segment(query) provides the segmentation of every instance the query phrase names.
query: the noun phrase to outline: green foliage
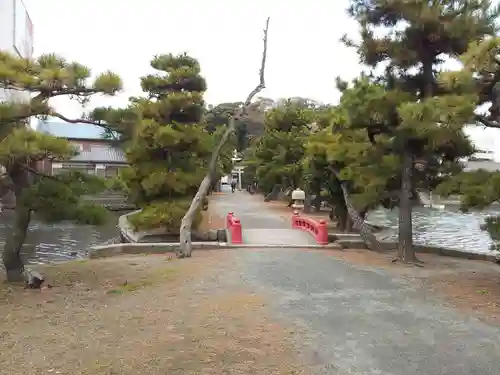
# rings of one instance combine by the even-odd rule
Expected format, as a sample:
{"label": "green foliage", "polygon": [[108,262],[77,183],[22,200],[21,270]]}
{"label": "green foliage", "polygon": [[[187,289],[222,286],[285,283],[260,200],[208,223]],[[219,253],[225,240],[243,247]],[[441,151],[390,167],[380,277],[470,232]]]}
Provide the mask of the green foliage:
{"label": "green foliage", "polygon": [[85,195],[89,196],[102,192],[106,187],[106,183],[101,179],[76,171],[72,171],[53,178],[41,178],[21,194],[20,203],[31,208],[32,210],[37,212],[39,216],[47,221],[51,222],[63,220],[70,220],[84,224],[103,224],[107,216],[107,209],[102,206],[80,198]]}
{"label": "green foliage", "polygon": [[[167,201],[165,200],[153,202],[137,213],[129,216],[129,222],[131,223],[135,230],[142,230],[154,228],[168,228],[171,233],[178,233],[180,229],[180,224],[183,217],[187,211],[191,203],[190,196],[183,199],[171,200]],[[196,228],[201,222],[202,217],[200,210],[196,215],[193,221],[193,227]]]}
{"label": "green foliage", "polygon": [[477,170],[470,172],[464,172],[446,179],[436,188],[436,193],[445,197],[452,195],[459,195],[461,199],[461,206],[462,210],[466,211],[471,208],[476,209],[481,209],[486,207],[495,202],[500,201],[500,172],[491,172],[484,170]]}
{"label": "green foliage", "polygon": [[29,101],[0,103],[0,139],[7,135],[11,128],[19,122],[24,122],[35,116],[59,115],[51,107],[49,103],[51,98],[65,95],[77,100],[83,104],[87,102],[93,94],[115,95],[122,87],[122,81],[117,75],[111,72],[106,72],[97,76],[94,81],[90,82],[91,73],[90,69],[77,62],[72,62],[53,54],[44,55],[32,60],[19,58],[9,53],[0,51],[0,88],[28,92],[33,95]]}
{"label": "green foliage", "polygon": [[301,162],[304,155],[304,142],[310,131],[310,127],[314,120],[313,111],[291,102],[287,102],[282,106],[272,109],[266,115],[266,130],[253,147],[252,156],[246,163],[247,168],[254,169],[261,188],[265,191],[270,192],[275,184],[280,184],[284,186],[297,187],[302,186],[302,167]]}
{"label": "green foliage", "polygon": [[487,231],[489,235],[493,242],[490,248],[493,251],[500,251],[500,216],[490,216],[485,219],[485,223],[481,227],[481,229]]}
{"label": "green foliage", "polygon": [[13,128],[5,137],[0,144],[0,164],[6,166],[15,163],[28,163],[32,161],[42,160],[48,158],[59,160],[68,159],[77,154],[68,141],[37,132],[25,127],[20,128]]}
{"label": "green foliage", "polygon": [[41,55],[38,59],[32,60],[19,58],[11,54],[4,52],[0,52],[0,79],[3,87],[18,90],[24,90],[32,92],[36,91],[43,95],[48,96],[55,94],[63,94],[86,95],[94,93],[108,94],[112,95],[121,89],[122,83],[121,78],[112,72],[108,72],[98,75],[92,84],[86,84],[91,75],[90,69],[76,62],[70,62],[54,54]]}
{"label": "green foliage", "polygon": [[[151,61],[151,65],[159,73],[141,78],[141,85],[148,98],[132,98],[131,109],[139,119],[128,133],[131,138],[125,145],[126,155],[130,167],[121,174],[120,178],[130,196],[143,210],[130,220],[136,228],[157,227],[164,227],[173,232],[178,231],[182,217],[189,206],[188,203],[195,194],[206,172],[207,162],[221,132],[208,133],[203,123],[204,106],[203,94],[206,89],[205,80],[200,75],[200,66],[196,60],[185,54],[177,55],[168,54],[157,56]],[[221,167],[227,161],[223,157]]]}
{"label": "green foliage", "polygon": [[332,125],[310,136],[306,148],[306,159],[310,169],[317,170],[318,178],[324,182],[322,188],[329,192],[329,199],[334,205],[341,203],[343,199],[338,181],[332,170],[338,171],[341,179],[348,184],[354,205],[361,211],[371,208],[382,203],[389,207],[394,204],[395,199],[394,189],[398,187],[394,183],[394,176],[398,176],[399,161],[395,156],[386,153],[383,147],[376,147],[371,144],[365,131],[350,128],[344,112],[341,105],[336,112],[332,112]]}
{"label": "green foliage", "polygon": [[[214,149],[229,124],[230,119],[243,104],[242,102],[235,102],[233,103],[222,103],[216,106],[210,106],[206,111],[203,121],[206,131],[212,136],[213,146]],[[224,174],[230,173],[232,167],[232,163],[231,159],[233,155],[233,150],[235,149],[239,150],[245,148],[247,143],[247,139],[246,124],[241,121],[236,121],[236,125],[235,134],[231,135],[228,141],[224,146],[219,157],[219,163],[216,177],[219,178]]]}
{"label": "green foliage", "polygon": [[[243,150],[248,147],[250,138],[261,134],[264,128],[263,117],[260,109],[258,103],[254,106],[254,111],[246,111],[250,113],[245,118],[241,118],[235,121],[235,137],[234,141],[236,150],[241,152]],[[229,119],[234,115],[237,109],[242,107],[244,103],[242,102],[233,102],[229,103],[222,103],[215,106],[210,106],[206,113],[204,121],[205,121],[207,130],[211,133],[215,131],[216,129],[229,123]]]}
{"label": "green foliage", "polygon": [[206,112],[204,120],[206,124],[207,131],[211,133],[217,129],[222,126],[227,126],[229,122],[229,119],[233,116],[237,109],[241,107],[244,104],[241,102],[235,102],[233,103],[222,103],[215,106],[210,106]]}

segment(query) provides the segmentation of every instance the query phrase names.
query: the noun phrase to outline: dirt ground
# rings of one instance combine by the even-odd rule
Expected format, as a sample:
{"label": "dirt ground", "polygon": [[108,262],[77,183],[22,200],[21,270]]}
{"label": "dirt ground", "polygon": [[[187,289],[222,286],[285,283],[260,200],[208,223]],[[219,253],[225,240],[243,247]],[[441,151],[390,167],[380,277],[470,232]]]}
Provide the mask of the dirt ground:
{"label": "dirt ground", "polygon": [[380,254],[363,249],[349,249],[347,250],[318,250],[346,262],[360,266],[382,269],[421,283],[422,287],[428,288],[430,292],[436,293],[441,296],[452,306],[468,314],[472,314],[489,323],[500,325],[500,266],[491,262],[460,259],[430,254],[419,254],[418,258],[424,262],[422,268],[391,261],[396,257],[396,253]]}
{"label": "dirt ground", "polygon": [[266,312],[266,302],[263,297],[236,287],[214,288],[214,278],[231,265],[229,251],[220,250],[199,252],[196,257],[184,261],[157,255],[130,256],[99,260],[89,260],[39,267],[52,287],[36,291],[0,283],[0,337],[2,344],[0,355],[0,374],[69,374],[73,375],[136,374],[307,374],[298,362],[292,343],[290,330],[271,321]]}

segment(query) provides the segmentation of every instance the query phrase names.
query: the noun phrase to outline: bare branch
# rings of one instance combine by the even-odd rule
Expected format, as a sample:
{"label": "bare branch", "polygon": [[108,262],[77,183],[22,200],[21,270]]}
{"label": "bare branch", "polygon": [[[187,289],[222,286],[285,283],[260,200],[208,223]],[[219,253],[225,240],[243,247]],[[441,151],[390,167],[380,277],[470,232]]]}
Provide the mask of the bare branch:
{"label": "bare branch", "polygon": [[177,253],[178,258],[190,257],[192,249],[191,240],[191,229],[194,215],[200,206],[210,187],[212,180],[215,176],[217,163],[220,153],[223,147],[227,142],[230,136],[235,130],[235,123],[238,118],[247,114],[247,110],[250,105],[253,97],[265,88],[265,71],[267,56],[267,52],[268,32],[270,17],[268,17],[265,24],[263,42],[263,50],[259,75],[259,84],[251,91],[242,107],[236,110],[229,120],[229,124],[212,155],[209,165],[208,171],[201,184],[188,210],[182,220],[180,231],[180,247]]}
{"label": "bare branch", "polygon": [[264,32],[263,43],[263,52],[261,62],[261,66],[259,72],[260,81],[253,91],[251,91],[244,103],[243,106],[241,115],[243,116],[247,114],[247,109],[250,104],[252,99],[256,95],[265,88],[265,69],[267,58],[268,33],[270,17],[268,17],[266,21]]}

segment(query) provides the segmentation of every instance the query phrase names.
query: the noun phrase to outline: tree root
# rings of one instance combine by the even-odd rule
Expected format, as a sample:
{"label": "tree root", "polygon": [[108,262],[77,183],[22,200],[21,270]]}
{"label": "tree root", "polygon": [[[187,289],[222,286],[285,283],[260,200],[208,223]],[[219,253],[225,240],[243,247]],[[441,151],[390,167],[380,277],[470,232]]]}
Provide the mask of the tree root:
{"label": "tree root", "polygon": [[417,267],[424,268],[424,262],[418,259],[415,259],[411,261],[405,262],[401,261],[401,259],[397,257],[398,258],[393,258],[391,261],[391,263],[398,263],[398,262],[403,264],[410,265]]}

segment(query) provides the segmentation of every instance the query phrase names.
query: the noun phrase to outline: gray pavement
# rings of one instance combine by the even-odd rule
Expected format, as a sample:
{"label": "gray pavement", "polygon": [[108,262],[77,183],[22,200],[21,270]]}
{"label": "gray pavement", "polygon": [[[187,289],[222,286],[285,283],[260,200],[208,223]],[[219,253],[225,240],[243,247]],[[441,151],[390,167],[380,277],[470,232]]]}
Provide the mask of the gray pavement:
{"label": "gray pavement", "polygon": [[314,374],[413,375],[500,375],[500,330],[444,306],[443,301],[422,289],[416,280],[413,285],[407,280],[397,278],[378,269],[360,268],[340,261],[323,252],[305,251],[294,249],[257,249],[237,252],[237,264],[232,275],[225,275],[233,286],[238,283],[267,296],[276,319],[294,330],[296,344],[304,362],[310,365]]}
{"label": "gray pavement", "polygon": [[[419,375],[500,375],[500,330],[445,306],[442,300],[421,287],[418,281],[399,278],[379,269],[355,266],[341,261],[322,252],[286,249],[245,249],[234,253],[236,265],[228,273],[220,276],[219,282],[243,286],[268,297],[271,310],[277,320],[293,329],[297,348],[306,363],[310,365],[314,374]],[[222,197],[216,204],[222,210],[234,211],[248,227],[283,229],[287,224],[278,220],[279,215],[274,215],[265,211],[265,204],[242,193]],[[255,211],[260,211],[259,219],[255,219]]]}
{"label": "gray pavement", "polygon": [[242,225],[243,243],[257,246],[266,244],[273,245],[313,245],[317,243],[309,233],[299,230],[291,228],[291,220],[288,218],[284,218],[277,212],[267,207],[261,196],[252,196],[245,191],[232,193],[229,187],[223,187],[226,194],[220,197],[213,203],[218,214],[224,217],[229,212],[233,212],[240,220]]}

